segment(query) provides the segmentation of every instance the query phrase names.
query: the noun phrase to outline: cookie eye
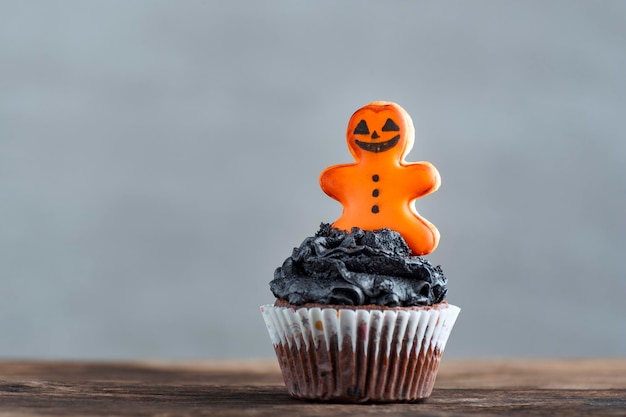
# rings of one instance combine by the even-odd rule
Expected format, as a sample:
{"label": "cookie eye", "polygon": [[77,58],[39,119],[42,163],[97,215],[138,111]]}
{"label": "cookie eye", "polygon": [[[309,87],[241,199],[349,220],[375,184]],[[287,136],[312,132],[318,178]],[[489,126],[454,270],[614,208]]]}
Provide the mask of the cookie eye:
{"label": "cookie eye", "polygon": [[369,130],[366,122],[364,121],[366,120],[361,120],[355,128],[353,133],[356,134],[369,134]]}
{"label": "cookie eye", "polygon": [[399,127],[392,119],[388,118],[385,124],[382,128],[382,131],[399,131],[400,129]]}

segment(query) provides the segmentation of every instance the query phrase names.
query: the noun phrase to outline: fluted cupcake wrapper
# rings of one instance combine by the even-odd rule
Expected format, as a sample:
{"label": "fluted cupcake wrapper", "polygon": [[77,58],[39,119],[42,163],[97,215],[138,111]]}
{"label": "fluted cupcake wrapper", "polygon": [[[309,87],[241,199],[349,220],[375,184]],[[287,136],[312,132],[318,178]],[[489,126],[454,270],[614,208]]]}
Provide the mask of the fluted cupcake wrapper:
{"label": "fluted cupcake wrapper", "polygon": [[460,311],[458,307],[449,305],[432,308],[408,310],[398,309],[376,310],[370,309],[294,308],[263,305],[261,311],[274,347],[288,391],[293,397],[331,401],[360,402],[385,402],[414,401],[427,398],[432,391],[440,360],[452,328]]}

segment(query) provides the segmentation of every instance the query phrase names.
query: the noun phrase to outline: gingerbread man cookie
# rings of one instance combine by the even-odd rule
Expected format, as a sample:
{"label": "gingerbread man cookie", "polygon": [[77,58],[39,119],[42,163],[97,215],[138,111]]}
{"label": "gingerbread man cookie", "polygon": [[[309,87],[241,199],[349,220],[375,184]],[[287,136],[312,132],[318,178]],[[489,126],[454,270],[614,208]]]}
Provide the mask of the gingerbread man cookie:
{"label": "gingerbread man cookie", "polygon": [[366,230],[374,230],[384,228],[395,230],[401,234],[414,254],[423,255],[430,253],[436,248],[439,240],[439,233],[435,226],[420,216],[414,207],[414,200],[437,190],[440,184],[440,176],[435,167],[428,162],[407,163],[404,159],[413,146],[414,138],[414,128],[411,118],[405,110],[395,103],[378,101],[366,105],[355,112],[349,122],[347,132],[348,147],[356,162],[332,166],[323,171],[320,177],[320,185],[324,192],[343,205],[343,214],[332,224],[336,228],[349,231],[353,226]]}

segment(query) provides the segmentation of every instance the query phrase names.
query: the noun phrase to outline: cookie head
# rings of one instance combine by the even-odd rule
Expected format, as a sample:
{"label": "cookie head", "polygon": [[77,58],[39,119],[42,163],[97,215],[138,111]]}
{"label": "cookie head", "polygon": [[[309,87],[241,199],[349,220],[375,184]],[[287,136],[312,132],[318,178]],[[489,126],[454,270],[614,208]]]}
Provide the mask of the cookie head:
{"label": "cookie head", "polygon": [[395,103],[379,101],[370,103],[356,111],[352,116],[348,124],[347,133],[347,140],[350,151],[357,160],[374,157],[379,158],[391,158],[401,160],[412,148],[414,137],[414,130],[411,118],[405,110]]}

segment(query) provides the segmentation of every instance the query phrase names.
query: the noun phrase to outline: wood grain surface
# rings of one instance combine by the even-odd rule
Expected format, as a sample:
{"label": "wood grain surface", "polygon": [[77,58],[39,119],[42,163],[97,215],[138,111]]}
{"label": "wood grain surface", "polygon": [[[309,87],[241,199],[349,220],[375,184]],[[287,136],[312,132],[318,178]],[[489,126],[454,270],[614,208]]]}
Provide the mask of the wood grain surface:
{"label": "wood grain surface", "polygon": [[358,415],[433,416],[477,416],[481,415],[532,416],[626,416],[626,359],[592,360],[443,360],[432,397],[422,403],[377,405],[330,404],[294,400],[287,394],[276,364],[268,361],[240,362],[155,362],[109,363],[8,361],[0,362],[0,415],[23,416],[33,415],[96,416],[112,415],[143,416],[350,416]]}

